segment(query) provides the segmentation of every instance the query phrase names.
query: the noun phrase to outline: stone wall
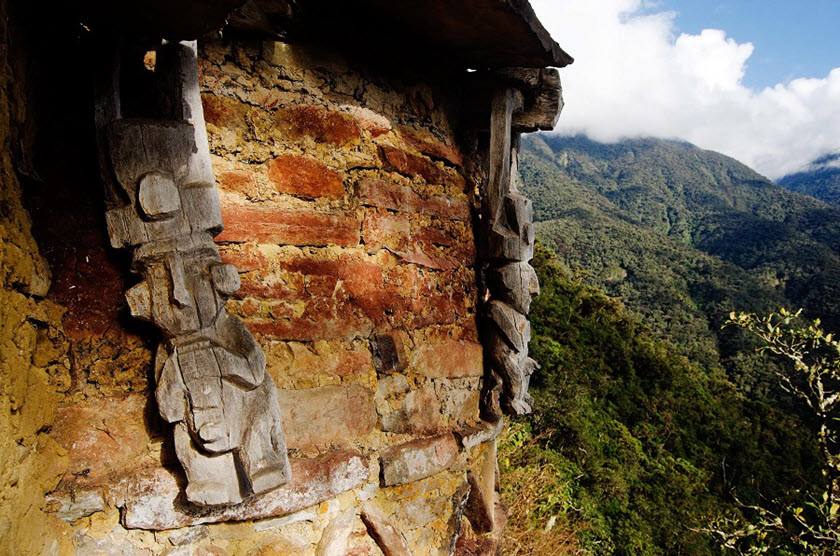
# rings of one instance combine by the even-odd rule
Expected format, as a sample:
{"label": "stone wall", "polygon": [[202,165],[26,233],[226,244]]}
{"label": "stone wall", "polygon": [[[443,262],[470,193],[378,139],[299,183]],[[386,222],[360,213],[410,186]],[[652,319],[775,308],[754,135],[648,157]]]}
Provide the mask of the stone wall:
{"label": "stone wall", "polygon": [[[491,491],[495,456],[490,431],[477,420],[482,363],[476,328],[474,193],[480,174],[474,139],[458,131],[458,91],[447,87],[448,76],[360,66],[314,47],[239,42],[203,44],[199,61],[205,114],[226,229],[217,239],[224,260],[239,267],[242,287],[228,308],[243,319],[267,354],[267,369],[278,386],[294,478],[293,483],[237,508],[196,512],[186,507],[179,494],[183,486],[168,426],[160,420],[154,403],[152,365],[156,331],[128,317],[123,292],[132,282],[126,257],[107,248],[94,138],[86,125],[87,112],[53,109],[52,126],[63,141],[39,172],[23,172],[28,189],[22,196],[10,153],[9,124],[2,127],[2,322],[0,329],[3,453],[14,454],[0,468],[0,552],[152,553],[205,554],[379,554],[379,542],[406,542],[416,554],[448,553],[453,548],[467,502],[468,483]],[[0,117],[15,120],[14,103],[3,96]],[[54,273],[49,294],[46,268],[39,247]],[[32,213],[36,246],[21,197]],[[13,69],[4,67],[5,94]],[[90,92],[81,87],[76,102]]]}

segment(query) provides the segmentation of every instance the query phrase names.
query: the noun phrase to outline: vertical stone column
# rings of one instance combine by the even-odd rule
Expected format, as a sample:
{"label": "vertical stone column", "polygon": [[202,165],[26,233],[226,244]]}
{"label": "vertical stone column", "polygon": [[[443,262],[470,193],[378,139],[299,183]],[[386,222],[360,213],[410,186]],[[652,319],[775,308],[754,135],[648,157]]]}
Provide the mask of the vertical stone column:
{"label": "vertical stone column", "polygon": [[[236,267],[222,263],[212,238],[222,231],[221,211],[211,164],[199,92],[195,42],[170,42],[157,45],[154,69],[142,67],[142,49],[107,59],[97,90],[96,113],[102,175],[106,188],[106,219],[112,247],[132,250],[132,269],[144,279],[125,293],[133,316],[155,323],[163,335],[155,360],[156,396],[162,418],[174,425],[175,449],[188,479],[186,494],[188,501],[205,506],[235,504],[250,495],[266,492],[291,480],[276,388],[265,368],[265,355],[241,321],[225,312],[226,301],[240,286]],[[122,112],[126,103],[143,117],[130,117]]]}
{"label": "vertical stone column", "polygon": [[539,294],[539,284],[535,272],[528,262],[533,258],[534,244],[533,211],[531,201],[519,193],[517,187],[519,134],[512,133],[512,117],[523,108],[522,94],[515,88],[503,87],[494,94],[491,109],[489,164],[489,177],[486,192],[482,222],[483,276],[486,292],[480,317],[486,364],[484,393],[482,401],[482,417],[495,422],[504,414],[519,415],[530,413],[532,400],[528,392],[530,376],[538,366],[528,355],[528,343],[530,339],[530,326],[527,317],[533,295]]}

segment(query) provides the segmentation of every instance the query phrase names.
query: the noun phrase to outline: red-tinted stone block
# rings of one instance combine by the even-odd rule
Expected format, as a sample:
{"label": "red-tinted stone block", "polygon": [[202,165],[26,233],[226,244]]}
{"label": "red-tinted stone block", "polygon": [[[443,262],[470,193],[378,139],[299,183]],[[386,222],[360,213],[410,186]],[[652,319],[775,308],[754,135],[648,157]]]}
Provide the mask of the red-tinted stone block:
{"label": "red-tinted stone block", "polygon": [[443,255],[430,255],[415,247],[413,250],[399,254],[400,262],[414,264],[436,270],[448,271],[459,267],[459,261],[451,257]]}
{"label": "red-tinted stone block", "polygon": [[425,201],[423,210],[431,214],[455,220],[469,221],[471,217],[470,203],[465,200],[447,198],[447,197],[436,196]]}
{"label": "red-tinted stone block", "polygon": [[414,372],[432,378],[454,378],[479,377],[483,375],[483,352],[480,344],[467,341],[446,341],[438,343],[422,343],[414,352],[411,359],[411,367]]}
{"label": "red-tinted stone block", "polygon": [[418,241],[436,245],[447,246],[453,246],[460,242],[449,232],[445,230],[426,226],[419,230],[415,235],[415,239]]}
{"label": "red-tinted stone block", "polygon": [[145,394],[134,394],[123,397],[95,399],[81,404],[75,404],[58,408],[50,436],[68,451],[69,463],[65,479],[74,485],[87,486],[109,485],[138,469],[159,464],[149,449],[150,433],[146,428],[147,417],[154,423],[157,418],[150,411],[156,412]]}
{"label": "red-tinted stone block", "polygon": [[330,276],[314,275],[305,277],[305,286],[306,292],[313,296],[330,297],[334,294],[339,280],[337,276]]}
{"label": "red-tinted stone block", "polygon": [[278,157],[268,162],[268,177],[278,192],[290,194],[301,198],[310,199],[321,197],[337,198],[344,195],[343,181],[341,175],[317,160],[294,154],[286,154]]}
{"label": "red-tinted stone block", "polygon": [[349,294],[355,296],[361,295],[381,287],[383,283],[383,270],[379,265],[354,255],[344,253],[336,259],[330,259],[326,260],[303,256],[277,262],[279,268],[288,272],[302,274],[308,276],[325,276],[338,278],[342,282],[341,287]]}
{"label": "red-tinted stone block", "polygon": [[447,434],[433,438],[416,440],[387,449],[380,458],[381,472],[380,478],[382,486],[390,486],[410,483],[433,475],[446,469],[454,463],[459,453],[458,444],[453,434]]}
{"label": "red-tinted stone block", "polygon": [[250,242],[286,245],[311,246],[320,246],[335,245],[348,247],[358,245],[360,238],[360,226],[354,215],[341,212],[320,212],[296,209],[295,210],[261,206],[231,205],[222,207],[222,214],[225,230],[215,239],[219,242],[243,243]]}
{"label": "red-tinted stone block", "polygon": [[223,245],[219,247],[222,262],[233,265],[238,269],[240,273],[247,272],[267,267],[268,261],[264,254],[259,251],[258,247],[254,244],[245,244],[240,246],[234,245]]}
{"label": "red-tinted stone block", "polygon": [[356,307],[349,303],[342,301],[338,302],[330,298],[314,298],[307,301],[302,315],[286,319],[264,320],[249,320],[246,324],[252,332],[281,340],[311,341],[339,339],[344,340],[368,337],[373,329],[372,322]]}
{"label": "red-tinted stone block", "polygon": [[337,144],[341,145],[359,139],[361,134],[361,128],[355,119],[348,115],[340,112],[332,111],[320,106],[308,105],[298,105],[281,109],[278,113],[277,124],[284,134],[295,140],[303,136],[309,136],[314,138],[316,142]]}
{"label": "red-tinted stone block", "polygon": [[466,200],[445,198],[440,196],[424,199],[408,187],[403,186],[384,180],[372,178],[364,178],[358,184],[358,197],[361,205],[383,208],[403,212],[423,212],[443,218],[457,220],[470,220],[470,207]]}
{"label": "red-tinted stone block", "polygon": [[418,151],[431,157],[444,160],[454,165],[459,166],[463,165],[463,158],[458,148],[450,144],[443,142],[430,132],[426,130],[419,130],[407,127],[399,127],[399,133],[405,142]]}
{"label": "red-tinted stone block", "polygon": [[411,226],[408,217],[404,215],[389,213],[385,211],[368,211],[363,222],[362,231],[362,239],[369,253],[374,253],[385,246],[393,252],[401,252],[407,248],[411,239]]}
{"label": "red-tinted stone block", "polygon": [[431,161],[424,157],[408,153],[397,148],[389,146],[382,145],[378,147],[378,153],[384,169],[387,171],[394,171],[410,177],[421,176],[429,183],[442,184],[449,182],[447,173]]}
{"label": "red-tinted stone block", "polygon": [[246,115],[248,111],[248,106],[235,99],[209,94],[202,94],[201,98],[202,102],[205,121],[209,124],[222,128],[228,128],[243,131],[247,129]]}
{"label": "red-tinted stone block", "polygon": [[225,190],[238,192],[247,195],[251,195],[254,191],[253,175],[249,172],[240,170],[235,170],[222,173],[218,176],[219,186]]}

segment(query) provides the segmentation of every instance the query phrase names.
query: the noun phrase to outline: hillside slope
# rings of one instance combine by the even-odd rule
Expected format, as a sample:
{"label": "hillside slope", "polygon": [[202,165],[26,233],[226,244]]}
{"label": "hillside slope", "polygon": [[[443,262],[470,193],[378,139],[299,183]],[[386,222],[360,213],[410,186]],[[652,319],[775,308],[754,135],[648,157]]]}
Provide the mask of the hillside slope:
{"label": "hillside slope", "polygon": [[784,190],[733,159],[683,143],[653,139],[631,140],[608,146],[581,137],[567,138],[538,135],[524,138],[521,156],[522,190],[534,200],[538,239],[557,252],[564,264],[585,271],[586,281],[621,299],[661,337],[676,344],[689,358],[707,367],[723,366],[742,389],[763,397],[769,386],[766,362],[752,355],[743,336],[719,327],[732,309],[764,313],[782,306],[804,306],[811,315],[822,317],[830,329],[840,328],[840,211],[810,197]]}
{"label": "hillside slope", "polygon": [[[731,492],[748,502],[787,495],[796,488],[808,492],[819,480],[814,442],[794,417],[742,396],[721,374],[694,364],[625,313],[621,303],[576,280],[548,249],[538,246],[533,263],[543,288],[532,307],[533,338],[531,352],[542,367],[531,382],[536,402],[534,416],[514,424],[499,449],[505,498],[512,503],[511,532],[519,550],[524,539],[541,555],[549,544],[566,544],[567,531],[575,531],[587,550],[596,554],[716,554],[712,538],[691,529],[703,527],[716,514],[736,512]],[[547,524],[556,522],[561,532],[553,531]]]}

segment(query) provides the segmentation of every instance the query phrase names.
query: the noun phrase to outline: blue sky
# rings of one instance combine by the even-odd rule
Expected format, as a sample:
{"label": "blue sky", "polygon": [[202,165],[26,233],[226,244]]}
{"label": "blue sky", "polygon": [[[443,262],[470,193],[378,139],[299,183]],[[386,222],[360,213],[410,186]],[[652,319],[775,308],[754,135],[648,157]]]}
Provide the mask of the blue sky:
{"label": "blue sky", "polygon": [[761,88],[787,82],[798,77],[823,78],[834,68],[840,66],[840,0],[800,0],[795,2],[774,0],[730,0],[726,1],[678,0],[664,0],[657,9],[676,10],[675,28],[679,32],[695,34],[706,28],[722,29],[739,43],[752,42],[756,49],[748,62],[744,83],[751,88]]}
{"label": "blue sky", "polygon": [[536,12],[554,38],[576,59],[574,64],[560,70],[566,104],[556,131],[562,134],[584,133],[596,140],[610,142],[629,137],[649,136],[679,139],[732,156],[773,179],[807,168],[811,162],[827,154],[840,153],[840,0],[763,0],[530,0]]}

